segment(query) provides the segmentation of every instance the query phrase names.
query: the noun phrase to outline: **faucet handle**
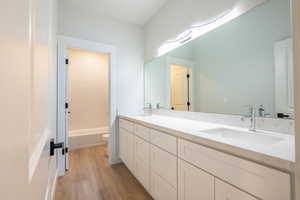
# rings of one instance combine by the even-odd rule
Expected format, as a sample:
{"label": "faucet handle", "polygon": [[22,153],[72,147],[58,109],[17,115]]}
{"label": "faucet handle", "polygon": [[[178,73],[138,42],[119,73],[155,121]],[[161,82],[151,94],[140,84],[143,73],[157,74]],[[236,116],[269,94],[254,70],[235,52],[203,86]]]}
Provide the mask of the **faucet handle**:
{"label": "faucet handle", "polygon": [[156,109],[160,109],[160,103],[157,103],[156,105]]}

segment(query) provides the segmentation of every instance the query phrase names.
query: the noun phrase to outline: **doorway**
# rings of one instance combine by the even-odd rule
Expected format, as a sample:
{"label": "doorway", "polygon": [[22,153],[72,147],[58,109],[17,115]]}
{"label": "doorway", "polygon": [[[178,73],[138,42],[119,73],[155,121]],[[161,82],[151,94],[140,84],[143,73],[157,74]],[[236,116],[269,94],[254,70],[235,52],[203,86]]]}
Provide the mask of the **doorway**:
{"label": "doorway", "polygon": [[[116,75],[115,54],[116,50],[113,46],[101,44],[94,42],[67,37],[60,36],[58,42],[58,78],[57,82],[58,90],[58,99],[57,106],[58,110],[57,133],[57,142],[64,143],[65,148],[58,152],[58,172],[59,176],[63,176],[69,167],[69,160],[68,153],[70,148],[79,148],[85,145],[91,146],[103,143],[107,138],[107,153],[109,164],[116,164],[119,160],[117,154],[117,148],[115,123],[117,111],[116,104]],[[102,137],[109,132],[109,137]]]}
{"label": "doorway", "polygon": [[191,84],[190,80],[191,76],[191,68],[186,66],[173,64],[169,67],[171,67],[170,73],[171,81],[171,108],[172,110],[185,111],[190,111],[191,109]]}
{"label": "doorway", "polygon": [[94,146],[101,145],[106,145],[109,137],[108,126],[109,99],[108,97],[109,87],[108,83],[109,67],[109,54],[79,49],[68,48],[67,51],[68,56],[67,81],[67,86],[68,112],[67,123],[68,131],[67,131],[69,143],[69,149],[72,150]]}

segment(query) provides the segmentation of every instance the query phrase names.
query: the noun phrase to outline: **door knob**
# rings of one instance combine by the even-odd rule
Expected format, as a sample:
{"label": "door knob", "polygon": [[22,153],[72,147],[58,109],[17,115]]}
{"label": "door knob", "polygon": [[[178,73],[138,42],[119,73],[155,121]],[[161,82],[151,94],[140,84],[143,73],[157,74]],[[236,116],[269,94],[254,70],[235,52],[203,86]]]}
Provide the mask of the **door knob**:
{"label": "door knob", "polygon": [[55,150],[56,149],[62,148],[63,150],[64,146],[64,143],[63,142],[59,143],[55,143],[54,139],[51,139],[50,142],[50,156],[54,156]]}

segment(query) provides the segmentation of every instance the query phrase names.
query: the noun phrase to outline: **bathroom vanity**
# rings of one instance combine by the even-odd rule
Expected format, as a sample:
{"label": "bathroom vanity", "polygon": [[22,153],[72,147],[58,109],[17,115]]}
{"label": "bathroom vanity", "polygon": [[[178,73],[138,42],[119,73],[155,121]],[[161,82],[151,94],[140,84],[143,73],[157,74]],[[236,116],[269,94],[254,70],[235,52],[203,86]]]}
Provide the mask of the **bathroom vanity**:
{"label": "bathroom vanity", "polygon": [[[159,50],[159,55],[144,64],[144,111],[149,115],[129,116],[120,116],[119,131],[120,142],[119,151],[122,160],[155,200],[293,200],[293,187],[295,155],[294,126],[294,108],[293,55],[290,11],[291,5],[289,0],[270,0],[254,6],[241,16],[234,15],[244,7],[237,4],[222,15],[192,26],[177,36],[163,43]],[[168,114],[158,114],[152,111],[164,112]],[[242,3],[254,1],[238,1]]]}
{"label": "bathroom vanity", "polygon": [[280,200],[291,200],[292,181],[291,176],[294,165],[294,139],[292,135],[262,132],[252,133],[246,129],[219,124],[157,115],[150,116],[119,116],[119,156],[128,168],[155,200]]}

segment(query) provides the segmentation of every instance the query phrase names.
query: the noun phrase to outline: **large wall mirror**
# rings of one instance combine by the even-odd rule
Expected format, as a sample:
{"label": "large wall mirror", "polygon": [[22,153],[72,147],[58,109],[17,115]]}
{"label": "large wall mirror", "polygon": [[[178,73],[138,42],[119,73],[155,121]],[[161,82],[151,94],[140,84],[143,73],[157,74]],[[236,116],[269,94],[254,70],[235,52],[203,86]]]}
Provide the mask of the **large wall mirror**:
{"label": "large wall mirror", "polygon": [[244,14],[174,50],[145,64],[145,104],[151,103],[154,108],[158,105],[162,108],[175,110],[240,115],[246,114],[246,105],[253,105],[257,110],[257,114],[261,117],[284,118],[293,118],[294,114],[292,46],[291,15],[290,0],[268,0]]}

